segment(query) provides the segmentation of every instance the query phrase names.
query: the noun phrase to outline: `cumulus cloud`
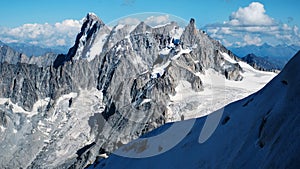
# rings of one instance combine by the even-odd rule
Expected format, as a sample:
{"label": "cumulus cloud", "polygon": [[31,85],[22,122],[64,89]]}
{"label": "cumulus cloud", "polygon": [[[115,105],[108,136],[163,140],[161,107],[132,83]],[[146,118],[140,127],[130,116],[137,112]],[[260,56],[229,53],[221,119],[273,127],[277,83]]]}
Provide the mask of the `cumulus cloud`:
{"label": "cumulus cloud", "polygon": [[249,45],[258,45],[256,46],[261,45],[262,40],[260,39],[262,38],[256,37],[258,36],[252,37],[249,35],[245,35],[243,39],[246,44]]}
{"label": "cumulus cloud", "polygon": [[149,25],[152,26],[156,26],[165,24],[170,23],[170,19],[169,15],[162,15],[158,16],[150,16],[147,18],[146,18],[144,22]]}
{"label": "cumulus cloud", "polygon": [[292,28],[286,24],[283,24],[282,28],[284,28],[282,29],[288,31],[292,30]]}
{"label": "cumulus cloud", "polygon": [[234,25],[270,25],[274,24],[274,20],[265,13],[267,11],[264,9],[264,5],[258,2],[253,2],[248,6],[243,8],[239,8],[236,12],[234,12],[231,14],[229,24]]}
{"label": "cumulus cloud", "polygon": [[252,2],[248,7],[240,8],[234,12],[230,15],[229,20],[222,23],[218,23],[206,25],[203,29],[207,31],[210,36],[219,40],[227,47],[234,46],[256,45],[260,45],[266,43],[273,45],[284,44],[291,44],[300,45],[300,39],[299,28],[296,26],[291,26],[287,23],[282,23],[278,22],[274,19],[267,15],[265,10],[264,5],[258,2]]}
{"label": "cumulus cloud", "polygon": [[140,19],[129,17],[122,19],[118,21],[118,24],[131,25],[136,25],[140,23],[142,21],[138,20]]}
{"label": "cumulus cloud", "polygon": [[296,26],[294,26],[293,31],[296,36],[300,37],[299,30],[300,29]]}
{"label": "cumulus cloud", "polygon": [[61,46],[65,46],[66,44],[66,40],[64,39],[57,39],[56,41],[57,45]]}
{"label": "cumulus cloud", "polygon": [[[136,25],[143,21],[147,24],[154,27],[154,26],[163,25],[171,22],[172,19],[171,19],[169,15],[153,15],[145,17],[144,16],[146,13],[143,15],[142,13],[141,16],[131,17],[129,17],[123,18],[117,21],[118,24],[131,25]],[[110,25],[115,25],[115,21],[112,21],[114,22],[107,24]]]}
{"label": "cumulus cloud", "polygon": [[221,42],[223,45],[228,46],[232,46],[234,44],[230,42],[225,39],[224,38]]}
{"label": "cumulus cloud", "polygon": [[9,43],[13,42],[28,43],[47,47],[58,46],[70,46],[73,44],[77,34],[80,30],[83,21],[74,20],[68,19],[70,20],[65,20],[61,22],[58,22],[54,24],[44,23],[46,24],[39,24],[35,23],[31,24],[25,24],[21,26],[13,28],[0,28],[0,40]]}

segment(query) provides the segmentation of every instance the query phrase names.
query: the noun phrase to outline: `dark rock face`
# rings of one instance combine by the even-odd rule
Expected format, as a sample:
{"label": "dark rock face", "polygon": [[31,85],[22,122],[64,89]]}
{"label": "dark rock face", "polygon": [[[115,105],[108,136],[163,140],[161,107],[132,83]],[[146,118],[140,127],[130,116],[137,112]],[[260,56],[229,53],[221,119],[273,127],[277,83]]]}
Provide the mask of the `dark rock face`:
{"label": "dark rock face", "polygon": [[280,67],[277,65],[273,63],[272,63],[265,58],[256,56],[255,54],[249,54],[244,57],[242,58],[241,59],[246,62],[250,65],[256,69],[266,71],[273,71],[280,70]]}
{"label": "dark rock face", "polygon": [[193,18],[190,19],[190,24],[194,24],[195,23],[195,19]]}
{"label": "dark rock face", "polygon": [[[0,125],[4,125],[9,120],[9,126],[17,126],[12,122],[18,118],[23,119],[24,125],[33,131],[42,130],[40,126],[48,126],[47,135],[39,136],[51,140],[44,145],[42,139],[34,139],[31,144],[38,144],[37,148],[30,151],[28,159],[16,158],[18,162],[10,163],[9,155],[4,157],[8,163],[0,161],[1,167],[10,167],[19,166],[31,168],[60,167],[66,168],[70,167],[81,168],[98,158],[99,151],[110,153],[121,145],[165,123],[165,114],[167,110],[167,104],[170,100],[169,95],[175,95],[175,88],[181,80],[187,80],[191,85],[193,90],[199,92],[203,91],[203,83],[197,73],[204,73],[206,69],[211,68],[221,73],[230,80],[241,80],[240,65],[222,61],[221,52],[231,53],[219,43],[211,39],[205,34],[195,28],[193,18],[180,37],[180,46],[172,43],[173,35],[172,31],[179,29],[175,22],[163,27],[153,28],[142,22],[131,31],[129,26],[115,27],[111,30],[98,18],[92,14],[88,14],[74,45],[66,55],[59,55],[51,66],[40,66],[21,62],[1,63],[0,70],[0,98],[9,98],[9,104],[19,106],[27,112],[31,112],[36,109],[36,103],[47,99],[46,104],[37,108],[37,114],[29,117],[6,115],[6,112],[13,112],[6,107],[0,115]],[[79,157],[68,155],[61,155],[57,152],[62,144],[69,148],[70,143],[63,141],[71,138],[68,130],[80,133],[71,150],[76,151],[91,143],[84,144],[80,139],[92,140],[93,144],[80,153]],[[85,122],[89,129],[76,131],[83,124],[77,123],[76,113],[83,118],[87,118]],[[24,145],[23,141],[37,135],[27,133],[19,136],[18,146]],[[50,118],[64,116],[61,121]],[[80,101],[80,97],[94,95]],[[15,150],[22,156],[23,151]],[[91,102],[92,106],[86,107]],[[62,101],[66,98],[66,104]],[[69,123],[63,120],[68,119]],[[27,124],[26,119],[30,120]]]}
{"label": "dark rock face", "polygon": [[230,80],[240,81],[244,78],[240,75],[240,73],[242,70],[242,69],[238,63],[234,64],[233,66],[226,69],[225,70],[225,77]]}
{"label": "dark rock face", "polygon": [[0,125],[4,126],[2,127],[7,127],[7,120],[6,116],[5,111],[0,110]]}
{"label": "dark rock face", "polygon": [[223,61],[222,58],[221,53],[226,53],[231,57],[236,60],[240,60],[235,56],[233,55],[231,51],[227,50],[224,46],[217,41],[212,39],[204,33],[203,32],[196,29],[193,18],[190,22],[190,23],[186,28],[183,33],[181,39],[183,48],[193,48],[191,55],[193,59],[194,58],[200,58],[198,67],[202,70],[210,68],[215,69],[215,70],[224,74],[227,79],[240,81],[241,79],[242,81],[242,77],[239,72],[243,70],[241,68],[238,64],[226,63],[225,62],[226,66],[221,66]]}

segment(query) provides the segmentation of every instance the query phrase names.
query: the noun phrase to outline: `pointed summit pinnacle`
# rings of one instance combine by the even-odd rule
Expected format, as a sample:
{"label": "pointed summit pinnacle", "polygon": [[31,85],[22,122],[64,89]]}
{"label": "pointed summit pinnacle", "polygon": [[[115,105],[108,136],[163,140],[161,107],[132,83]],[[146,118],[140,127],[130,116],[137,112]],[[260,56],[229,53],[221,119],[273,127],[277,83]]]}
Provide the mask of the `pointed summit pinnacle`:
{"label": "pointed summit pinnacle", "polygon": [[84,20],[84,22],[89,21],[95,21],[99,23],[104,23],[102,21],[95,13],[89,12]]}
{"label": "pointed summit pinnacle", "polygon": [[190,24],[195,24],[195,19],[193,18],[190,19]]}

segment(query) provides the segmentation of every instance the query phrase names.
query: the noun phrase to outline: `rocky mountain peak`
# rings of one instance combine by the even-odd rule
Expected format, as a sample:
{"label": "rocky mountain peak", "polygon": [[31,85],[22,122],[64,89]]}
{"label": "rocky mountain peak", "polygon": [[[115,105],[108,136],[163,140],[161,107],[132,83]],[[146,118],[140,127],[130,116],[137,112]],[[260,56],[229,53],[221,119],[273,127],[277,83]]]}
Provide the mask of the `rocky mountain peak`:
{"label": "rocky mountain peak", "polygon": [[97,16],[95,15],[97,14],[92,13],[88,13],[85,18],[83,24],[81,28],[81,32],[89,33],[88,32],[88,31],[94,29],[98,28],[98,29],[103,26],[105,25],[103,21]]}
{"label": "rocky mountain peak", "polygon": [[97,34],[107,34],[110,30],[99,17],[98,17],[93,13],[88,13],[81,28],[81,32],[77,35],[76,40],[74,45],[69,51],[65,59],[65,61],[72,60],[77,60],[81,58],[87,58],[89,57],[88,53],[91,46],[94,42],[97,36]]}
{"label": "rocky mountain peak", "polygon": [[101,21],[102,22],[100,18],[94,13],[93,12],[89,12],[86,16],[87,17],[84,19],[89,20]]}
{"label": "rocky mountain peak", "polygon": [[[153,31],[154,32],[160,34],[166,35],[170,34],[174,33],[172,34],[176,33],[175,30],[179,33],[178,31],[180,28],[177,22],[173,21],[163,26],[159,26],[154,28]],[[180,39],[180,35],[179,37],[175,37],[179,39]],[[181,29],[183,29],[182,27]]]}
{"label": "rocky mountain peak", "polygon": [[196,22],[194,18],[191,18],[189,24],[187,26],[188,29],[193,30],[193,31],[197,29],[196,27],[196,23],[194,22]]}
{"label": "rocky mountain peak", "polygon": [[195,24],[195,19],[193,18],[190,19],[190,24]]}
{"label": "rocky mountain peak", "polygon": [[140,22],[140,24],[138,24],[134,30],[131,32],[134,34],[143,33],[147,32],[151,32],[152,31],[152,27],[148,25],[144,22],[142,22],[144,21]]}
{"label": "rocky mountain peak", "polygon": [[[97,158],[100,149],[106,152],[111,152],[123,144],[163,124],[176,114],[179,118],[183,113],[171,104],[171,98],[177,93],[176,88],[184,83],[193,92],[200,92],[205,89],[201,77],[207,69],[211,68],[228,79],[241,80],[240,69],[237,63],[233,61],[224,47],[196,29],[194,20],[184,28],[179,27],[175,22],[159,27],[152,28],[143,21],[136,26],[118,25],[111,30],[94,14],[89,13],[86,17],[74,45],[69,51],[67,55],[59,55],[52,66],[41,68],[35,65],[21,64],[17,65],[3,64],[0,70],[0,81],[6,83],[0,87],[0,97],[6,98],[5,102],[15,107],[15,113],[7,106],[3,108],[5,118],[10,118],[8,126],[16,128],[14,121],[19,118],[17,113],[20,109],[31,116],[22,114],[21,128],[27,132],[27,125],[38,131],[42,131],[41,126],[48,126],[44,138],[50,140],[49,144],[43,145],[43,139],[39,140],[35,139],[32,144],[40,143],[40,147],[29,152],[28,159],[22,158],[24,154],[20,154],[20,161],[25,167],[29,165],[33,168],[54,168],[65,168],[74,165],[84,168],[89,160],[93,161]],[[17,145],[24,145],[23,140],[29,140],[33,134],[21,133]],[[16,165],[5,159],[1,168],[15,168]],[[85,150],[85,153],[77,153],[78,158],[68,161],[60,157],[71,158],[75,157],[76,150]],[[7,136],[8,144],[13,143],[9,139],[15,139],[15,134]],[[65,155],[57,154],[53,150],[62,150]],[[39,153],[41,146],[45,151]],[[74,139],[70,138],[74,135],[79,136]],[[8,160],[13,155],[7,154]],[[75,140],[71,143],[64,140]],[[7,149],[0,149],[2,153]],[[57,137],[58,132],[62,137]],[[56,128],[61,124],[62,128]],[[14,152],[19,153],[18,148]],[[47,158],[50,154],[53,158]],[[88,144],[96,146],[89,147]]]}
{"label": "rocky mountain peak", "polygon": [[196,42],[198,38],[199,40],[199,33],[197,29],[196,30],[195,20],[192,18],[189,23],[186,27],[183,33],[182,40],[184,43],[185,44],[189,46],[193,46]]}

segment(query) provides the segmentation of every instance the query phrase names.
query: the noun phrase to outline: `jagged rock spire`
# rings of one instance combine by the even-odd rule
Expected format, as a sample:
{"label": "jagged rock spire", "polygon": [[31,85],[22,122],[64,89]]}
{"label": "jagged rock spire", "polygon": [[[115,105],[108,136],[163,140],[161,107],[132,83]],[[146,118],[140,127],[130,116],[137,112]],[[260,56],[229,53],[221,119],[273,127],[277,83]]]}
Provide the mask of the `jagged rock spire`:
{"label": "jagged rock spire", "polygon": [[[94,39],[93,36],[101,29],[109,30],[105,25],[103,21],[95,14],[93,13],[88,13],[81,28],[81,32],[77,35],[76,40],[74,45],[69,51],[67,56],[67,60],[76,60],[80,58],[85,50],[86,47],[91,46],[88,44],[92,44]],[[84,49],[79,50],[77,49],[82,48]]]}
{"label": "jagged rock spire", "polygon": [[186,28],[181,38],[185,45],[189,46],[193,46],[199,38],[200,37],[196,37],[199,35],[198,29],[197,31],[195,24],[195,19],[191,18],[189,23]]}
{"label": "jagged rock spire", "polygon": [[190,19],[190,24],[195,24],[195,19],[193,18]]}

